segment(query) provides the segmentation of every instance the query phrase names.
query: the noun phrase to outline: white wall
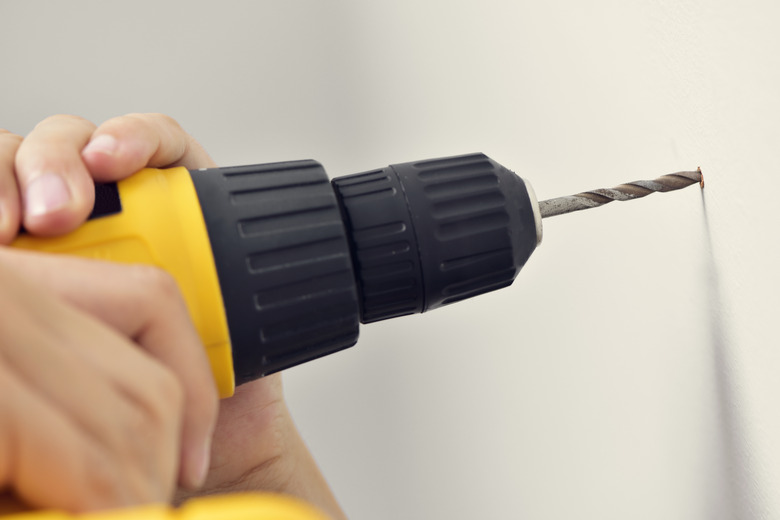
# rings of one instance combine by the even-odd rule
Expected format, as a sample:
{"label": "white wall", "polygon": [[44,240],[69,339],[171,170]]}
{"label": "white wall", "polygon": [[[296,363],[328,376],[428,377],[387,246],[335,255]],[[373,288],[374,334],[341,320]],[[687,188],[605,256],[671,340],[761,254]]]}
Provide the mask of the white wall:
{"label": "white wall", "polygon": [[780,6],[771,0],[519,1],[398,0],[391,2],[292,0],[285,2],[26,2],[0,2],[0,126],[25,134],[44,115],[73,112],[97,120],[132,111],[161,111],[177,117],[223,165],[315,157],[335,176],[408,160],[482,150],[531,181],[541,199],[701,166],[708,182],[704,193],[695,188],[545,221],[545,239],[512,288],[425,315],[367,326],[356,348],[289,371],[286,392],[298,423],[348,513],[355,519],[512,518],[714,519],[780,517],[780,375],[780,342],[775,331],[779,301],[777,206],[780,130]]}

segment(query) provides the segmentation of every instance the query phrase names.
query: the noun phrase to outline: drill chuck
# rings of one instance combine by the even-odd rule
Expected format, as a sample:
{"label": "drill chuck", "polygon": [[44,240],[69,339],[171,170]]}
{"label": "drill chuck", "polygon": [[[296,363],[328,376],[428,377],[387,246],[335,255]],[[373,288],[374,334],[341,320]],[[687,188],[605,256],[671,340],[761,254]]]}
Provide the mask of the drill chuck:
{"label": "drill chuck", "polygon": [[222,290],[231,339],[237,384],[352,346],[357,341],[359,324],[421,312],[510,285],[538,242],[536,205],[523,180],[482,154],[464,156],[393,165],[386,168],[333,179],[331,184],[322,166],[312,160],[191,172],[206,222]]}

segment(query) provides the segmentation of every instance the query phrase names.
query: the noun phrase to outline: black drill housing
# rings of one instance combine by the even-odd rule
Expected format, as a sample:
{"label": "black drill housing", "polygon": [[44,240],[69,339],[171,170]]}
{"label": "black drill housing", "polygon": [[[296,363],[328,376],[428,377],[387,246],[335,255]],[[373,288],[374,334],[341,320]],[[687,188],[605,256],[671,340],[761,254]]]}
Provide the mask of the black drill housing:
{"label": "black drill housing", "polygon": [[313,161],[303,161],[190,171],[204,214],[220,281],[230,333],[237,385],[356,344],[359,324],[426,311],[510,285],[537,245],[535,203],[521,178],[482,154],[460,156],[394,165],[385,168],[329,180],[322,166]]}

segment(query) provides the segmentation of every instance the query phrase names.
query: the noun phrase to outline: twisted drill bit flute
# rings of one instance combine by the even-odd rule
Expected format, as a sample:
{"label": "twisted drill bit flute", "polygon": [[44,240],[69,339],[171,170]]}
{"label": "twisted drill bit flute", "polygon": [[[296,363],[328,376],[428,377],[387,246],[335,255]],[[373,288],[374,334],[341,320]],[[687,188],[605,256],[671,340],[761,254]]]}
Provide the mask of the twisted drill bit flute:
{"label": "twisted drill bit flute", "polygon": [[662,176],[653,180],[644,180],[625,183],[610,189],[600,189],[584,192],[578,194],[546,200],[539,203],[540,212],[543,218],[596,207],[615,201],[625,201],[640,198],[655,192],[665,192],[677,190],[699,182],[701,188],[705,187],[701,168],[696,171],[679,172]]}

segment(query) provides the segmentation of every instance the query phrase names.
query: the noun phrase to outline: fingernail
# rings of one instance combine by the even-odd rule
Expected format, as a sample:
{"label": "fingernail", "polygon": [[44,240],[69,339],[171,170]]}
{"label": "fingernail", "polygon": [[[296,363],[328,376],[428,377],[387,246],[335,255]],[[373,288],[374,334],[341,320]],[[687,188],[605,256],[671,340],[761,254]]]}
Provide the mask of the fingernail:
{"label": "fingernail", "polygon": [[193,472],[191,476],[191,484],[194,489],[201,488],[204,484],[206,480],[210,466],[211,450],[211,437],[209,437],[198,455],[193,466]]}
{"label": "fingernail", "polygon": [[54,173],[45,173],[33,179],[31,183],[27,186],[25,201],[25,211],[28,216],[36,216],[46,214],[66,206],[71,201],[71,194],[69,189],[62,177]]}
{"label": "fingernail", "polygon": [[98,136],[91,140],[83,150],[83,154],[98,153],[106,155],[112,155],[116,152],[118,144],[117,140],[113,136],[106,134]]}

